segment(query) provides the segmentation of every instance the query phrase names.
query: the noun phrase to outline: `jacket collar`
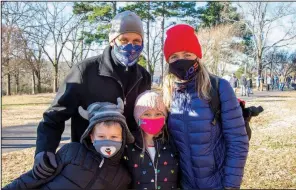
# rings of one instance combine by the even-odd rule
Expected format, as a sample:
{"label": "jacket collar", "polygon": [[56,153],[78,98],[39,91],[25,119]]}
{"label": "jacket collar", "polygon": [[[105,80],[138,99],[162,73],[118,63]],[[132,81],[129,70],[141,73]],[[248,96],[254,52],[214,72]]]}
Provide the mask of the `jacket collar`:
{"label": "jacket collar", "polygon": [[[133,135],[135,138],[135,143],[136,147],[140,148],[142,151],[143,147],[143,140],[144,140],[141,132],[140,129],[138,131],[137,129],[134,133],[133,131]],[[162,145],[161,141],[161,137],[162,138],[164,134],[163,133],[157,137],[153,138],[154,140],[154,142],[156,142],[160,145]]]}
{"label": "jacket collar", "polygon": [[[118,67],[121,65],[116,65],[115,61],[112,57],[111,53],[112,49],[113,48],[109,45],[104,49],[103,54],[99,57],[98,74],[98,75],[107,76],[114,78],[119,82],[121,83],[120,80],[119,76],[118,76],[114,67]],[[135,84],[142,76],[142,74],[140,70],[140,67],[137,62],[135,66],[136,67],[131,74],[131,78],[134,82]],[[123,67],[122,69],[124,69]]]}

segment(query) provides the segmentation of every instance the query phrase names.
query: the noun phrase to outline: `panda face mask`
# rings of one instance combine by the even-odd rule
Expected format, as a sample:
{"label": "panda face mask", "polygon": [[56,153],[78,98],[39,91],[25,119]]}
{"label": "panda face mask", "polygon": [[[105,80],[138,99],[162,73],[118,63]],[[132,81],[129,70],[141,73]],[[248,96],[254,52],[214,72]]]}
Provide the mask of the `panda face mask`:
{"label": "panda face mask", "polygon": [[116,154],[120,149],[122,145],[122,142],[109,140],[94,140],[93,145],[97,152],[101,154],[102,156],[106,158],[110,158]]}

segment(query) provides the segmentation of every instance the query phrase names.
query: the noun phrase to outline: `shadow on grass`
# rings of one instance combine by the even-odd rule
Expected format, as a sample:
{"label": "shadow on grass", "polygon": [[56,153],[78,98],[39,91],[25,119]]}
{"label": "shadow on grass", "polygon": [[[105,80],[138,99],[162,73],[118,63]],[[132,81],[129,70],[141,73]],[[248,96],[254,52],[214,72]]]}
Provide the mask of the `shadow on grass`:
{"label": "shadow on grass", "polygon": [[42,103],[31,103],[17,104],[2,104],[2,107],[15,106],[22,106],[37,105],[48,105],[52,103],[50,102],[44,102]]}
{"label": "shadow on grass", "polygon": [[258,100],[254,99],[252,100],[248,100],[248,102],[257,102],[255,103],[260,102],[258,103],[262,102],[260,103],[271,102],[284,102],[288,100]]}
{"label": "shadow on grass", "polygon": [[[34,142],[36,141],[37,137],[2,137],[2,140],[8,141],[12,140],[14,142],[12,143],[8,143],[10,142],[3,143],[2,141],[2,146],[1,146],[4,152],[6,152],[6,149],[20,149],[36,147],[36,144],[32,142],[33,143],[22,144],[17,143],[20,141],[29,140],[34,140]],[[62,137],[61,140],[62,141],[70,140],[70,137]],[[60,145],[63,145],[67,143],[65,143],[60,143]]]}

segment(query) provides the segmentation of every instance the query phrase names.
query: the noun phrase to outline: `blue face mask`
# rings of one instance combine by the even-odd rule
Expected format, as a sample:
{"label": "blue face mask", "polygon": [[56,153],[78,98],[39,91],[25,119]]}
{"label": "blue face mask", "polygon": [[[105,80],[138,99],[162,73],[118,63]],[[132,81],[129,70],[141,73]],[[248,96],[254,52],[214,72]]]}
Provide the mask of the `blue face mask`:
{"label": "blue face mask", "polygon": [[93,145],[97,152],[101,154],[103,157],[108,158],[112,157],[113,156],[121,149],[122,143],[122,142],[115,141],[109,140],[94,140],[94,141]]}
{"label": "blue face mask", "polygon": [[122,64],[125,66],[130,66],[134,65],[137,61],[143,49],[143,45],[134,45],[134,46],[131,44],[123,45],[119,45],[119,46],[115,43],[113,50],[116,57],[120,62]]}

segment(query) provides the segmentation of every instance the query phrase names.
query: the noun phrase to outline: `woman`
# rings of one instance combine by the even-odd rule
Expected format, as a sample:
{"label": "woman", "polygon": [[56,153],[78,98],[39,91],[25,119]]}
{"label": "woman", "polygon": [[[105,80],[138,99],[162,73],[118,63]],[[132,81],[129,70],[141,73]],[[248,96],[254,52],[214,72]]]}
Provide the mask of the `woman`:
{"label": "woman", "polygon": [[229,188],[239,188],[242,180],[245,165],[247,157],[249,144],[241,109],[237,99],[229,83],[223,79],[219,79],[219,93],[221,104],[221,122],[218,122],[214,125],[211,123],[214,117],[209,105],[211,85],[209,73],[200,61],[202,57],[201,47],[192,27],[184,24],[180,24],[173,27],[168,30],[164,46],[164,52],[166,60],[169,65],[169,73],[164,82],[164,101],[170,112],[168,123],[168,129],[173,139],[180,154],[181,181],[182,189]]}

